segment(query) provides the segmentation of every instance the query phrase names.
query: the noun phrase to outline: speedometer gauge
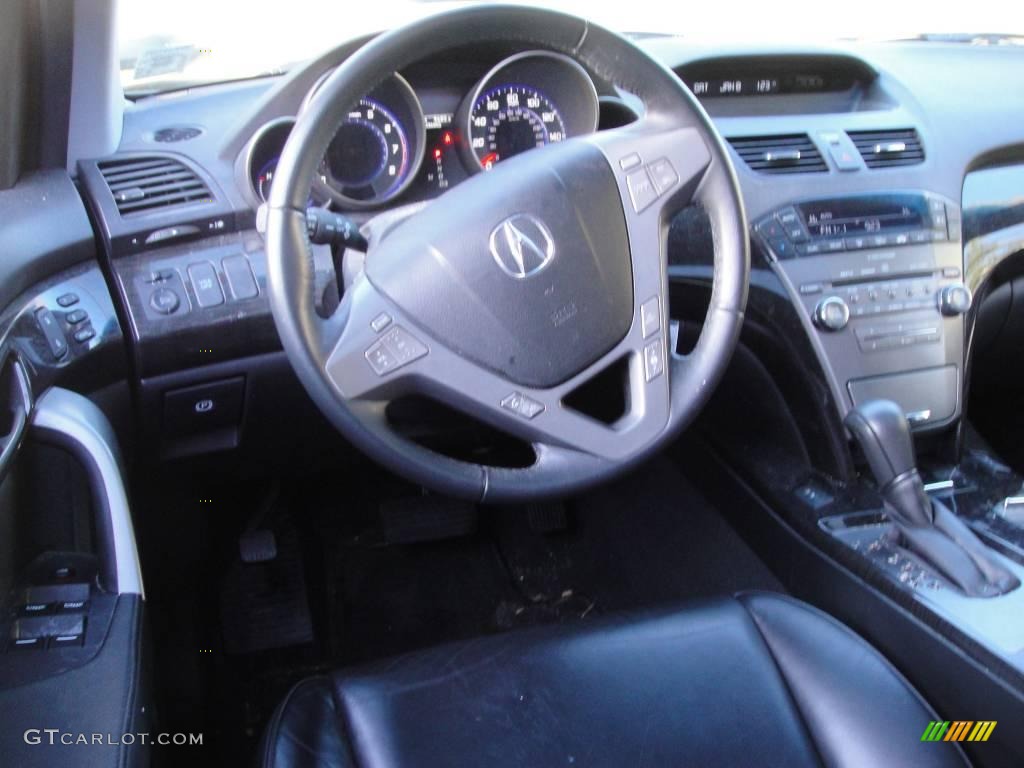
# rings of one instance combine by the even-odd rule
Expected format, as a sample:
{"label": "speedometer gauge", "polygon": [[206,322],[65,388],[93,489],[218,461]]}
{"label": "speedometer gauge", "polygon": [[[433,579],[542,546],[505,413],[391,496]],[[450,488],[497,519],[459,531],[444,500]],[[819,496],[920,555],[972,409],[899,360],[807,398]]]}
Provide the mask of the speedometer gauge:
{"label": "speedometer gauge", "polygon": [[386,107],[374,100],[365,97],[350,111],[331,144],[325,159],[326,169],[335,188],[348,198],[363,201],[388,198],[408,177],[410,161],[410,148],[404,127]]}
{"label": "speedometer gauge", "polygon": [[598,121],[598,98],[594,83],[586,71],[576,62],[564,55],[548,51],[525,51],[503,60],[487,73],[464,99],[455,118],[466,139],[460,143],[459,150],[467,164],[474,169],[489,170],[499,163],[521,153],[596,131]]}
{"label": "speedometer gauge", "polygon": [[470,146],[483,169],[488,170],[499,161],[530,149],[561,141],[566,137],[565,125],[557,109],[548,97],[532,87],[518,85],[502,85],[490,89],[479,96],[470,111]]}

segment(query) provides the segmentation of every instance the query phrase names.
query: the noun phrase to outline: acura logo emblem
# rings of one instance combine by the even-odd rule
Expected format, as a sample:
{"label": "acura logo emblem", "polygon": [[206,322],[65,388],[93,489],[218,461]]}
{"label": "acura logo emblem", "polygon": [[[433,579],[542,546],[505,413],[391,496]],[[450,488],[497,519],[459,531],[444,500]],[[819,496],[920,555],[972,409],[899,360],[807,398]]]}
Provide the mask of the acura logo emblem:
{"label": "acura logo emblem", "polygon": [[530,214],[520,213],[505,219],[492,231],[489,241],[490,251],[496,263],[507,274],[516,279],[525,279],[543,270],[552,260],[555,254],[555,246],[549,230],[539,219]]}

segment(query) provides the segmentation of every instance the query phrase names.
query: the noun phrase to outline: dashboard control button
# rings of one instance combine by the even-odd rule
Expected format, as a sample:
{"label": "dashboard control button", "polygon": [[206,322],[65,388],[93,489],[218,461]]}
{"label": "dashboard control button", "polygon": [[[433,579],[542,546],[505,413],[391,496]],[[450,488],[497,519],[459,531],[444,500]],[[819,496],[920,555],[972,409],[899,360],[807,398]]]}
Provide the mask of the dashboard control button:
{"label": "dashboard control button", "polygon": [[73,336],[74,340],[79,343],[84,343],[95,337],[95,331],[90,327],[85,327],[76,331]]}
{"label": "dashboard control button", "polygon": [[849,323],[850,309],[843,299],[837,296],[831,296],[821,300],[815,308],[813,315],[814,323],[821,329],[832,332],[840,331]]}
{"label": "dashboard control button", "polygon": [[215,270],[210,262],[199,262],[189,265],[187,271],[195,292],[198,305],[202,307],[208,307],[217,306],[224,303],[224,296]]}
{"label": "dashboard control button", "polygon": [[42,650],[45,646],[45,637],[32,637],[30,638],[16,638],[11,640],[8,646],[8,650],[12,651],[31,650]]}
{"label": "dashboard control button", "polygon": [[960,268],[954,267],[944,267],[942,270],[942,276],[945,278],[959,278],[961,274]]}
{"label": "dashboard control button", "polygon": [[250,264],[248,258],[244,255],[239,254],[222,259],[221,264],[223,270],[232,295],[235,300],[244,300],[254,298],[259,295],[259,289]]}
{"label": "dashboard control button", "polygon": [[769,241],[784,237],[784,230],[781,224],[777,221],[775,217],[769,217],[759,222],[755,227],[758,233],[765,239]]}
{"label": "dashboard control button", "polygon": [[849,237],[845,239],[845,248],[852,250],[857,250],[869,247],[869,242],[868,237],[858,236],[856,237]]}
{"label": "dashboard control button", "polygon": [[654,296],[643,303],[641,307],[641,326],[643,338],[645,339],[659,331],[661,318],[660,301],[658,296]]}
{"label": "dashboard control button", "polygon": [[819,282],[813,282],[809,283],[804,283],[799,286],[799,293],[802,295],[812,295],[820,293],[823,291],[823,285]]}
{"label": "dashboard control button", "polygon": [[376,332],[380,332],[389,326],[392,322],[391,316],[384,311],[371,321],[371,328]]}
{"label": "dashboard control button", "polygon": [[150,306],[157,312],[164,315],[169,315],[174,313],[180,306],[180,300],[177,294],[173,290],[166,288],[159,288],[152,293],[150,297]]}
{"label": "dashboard control button", "polygon": [[648,383],[662,374],[664,370],[663,346],[660,338],[656,338],[644,347],[644,356],[645,378]]}
{"label": "dashboard control button", "polygon": [[636,213],[640,213],[654,203],[658,196],[658,192],[654,185],[646,168],[642,168],[627,174],[627,185],[633,207]]}
{"label": "dashboard control button", "polygon": [[669,159],[663,157],[654,161],[647,166],[650,175],[659,194],[663,194],[673,187],[680,180]]}
{"label": "dashboard control button", "polygon": [[67,293],[58,297],[56,301],[59,306],[65,308],[69,307],[79,302],[79,297],[73,293]]}
{"label": "dashboard control button", "polygon": [[516,391],[511,393],[500,401],[500,406],[504,409],[516,414],[526,419],[532,419],[545,410],[544,405],[520,392]]}
{"label": "dashboard control button", "polygon": [[88,315],[86,311],[81,309],[77,309],[66,314],[65,319],[66,322],[71,325],[76,325],[81,323],[88,319]]}
{"label": "dashboard control button", "polygon": [[200,230],[196,225],[177,225],[156,230],[150,233],[145,240],[145,244],[150,245],[187,236],[198,234]]}
{"label": "dashboard control button", "polygon": [[827,240],[823,242],[823,248],[824,252],[838,252],[845,249],[845,242],[841,239],[833,239],[831,240]]}
{"label": "dashboard control button", "polygon": [[918,230],[910,233],[910,241],[915,244],[920,244],[932,242],[933,238],[933,233],[928,230]]}
{"label": "dashboard control button", "polygon": [[853,146],[844,146],[840,143],[833,144],[829,143],[827,148],[829,155],[836,167],[840,171],[854,171],[858,170],[862,167],[860,155]]}
{"label": "dashboard control button", "polygon": [[822,243],[820,242],[813,242],[800,246],[798,249],[802,255],[809,256],[817,255],[823,252]]}
{"label": "dashboard control button", "polygon": [[972,302],[972,298],[970,290],[962,284],[958,284],[948,285],[942,288],[939,293],[938,299],[940,312],[944,315],[949,316],[954,316],[962,314],[969,310]]}
{"label": "dashboard control button", "polygon": [[49,309],[44,307],[37,310],[35,314],[37,322],[45,338],[53,358],[60,359],[67,353],[68,347],[66,338],[56,318]]}
{"label": "dashboard control button", "polygon": [[163,403],[163,428],[168,434],[175,435],[192,434],[222,428],[235,426],[239,423],[243,409],[245,386],[245,377],[240,376],[165,392]]}
{"label": "dashboard control button", "polygon": [[621,158],[619,162],[620,168],[624,171],[629,171],[641,165],[642,161],[640,155],[636,153],[631,153]]}

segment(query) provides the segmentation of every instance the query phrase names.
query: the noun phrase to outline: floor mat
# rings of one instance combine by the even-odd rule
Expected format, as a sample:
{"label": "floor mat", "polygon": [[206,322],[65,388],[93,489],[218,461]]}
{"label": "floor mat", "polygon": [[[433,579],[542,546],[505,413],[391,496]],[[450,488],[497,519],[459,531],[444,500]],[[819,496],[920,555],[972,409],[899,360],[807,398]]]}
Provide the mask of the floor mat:
{"label": "floor mat", "polygon": [[331,610],[339,662],[358,663],[440,643],[536,624],[582,620],[601,614],[735,592],[744,589],[784,590],[766,567],[668,459],[658,459],[626,478],[568,504],[569,528],[555,533],[536,533],[523,508],[483,509],[475,535],[434,543],[381,546],[365,534],[344,536],[330,555],[327,576],[335,590]]}

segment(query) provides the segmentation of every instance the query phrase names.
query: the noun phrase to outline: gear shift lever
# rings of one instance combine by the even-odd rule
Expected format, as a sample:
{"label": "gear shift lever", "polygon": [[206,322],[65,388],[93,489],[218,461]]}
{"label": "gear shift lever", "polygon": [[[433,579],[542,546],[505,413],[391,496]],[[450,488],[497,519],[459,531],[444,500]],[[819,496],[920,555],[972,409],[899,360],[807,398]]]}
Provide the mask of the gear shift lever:
{"label": "gear shift lever", "polygon": [[996,561],[988,549],[962,521],[942,504],[929,498],[917,469],[910,428],[902,410],[896,403],[886,400],[872,400],[859,405],[846,416],[845,424],[859,443],[876,480],[888,514],[900,531],[905,546],[930,564],[970,596],[993,596],[1007,592],[1020,585],[1019,580]]}

